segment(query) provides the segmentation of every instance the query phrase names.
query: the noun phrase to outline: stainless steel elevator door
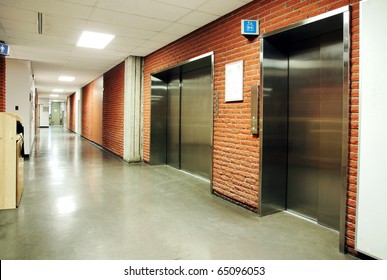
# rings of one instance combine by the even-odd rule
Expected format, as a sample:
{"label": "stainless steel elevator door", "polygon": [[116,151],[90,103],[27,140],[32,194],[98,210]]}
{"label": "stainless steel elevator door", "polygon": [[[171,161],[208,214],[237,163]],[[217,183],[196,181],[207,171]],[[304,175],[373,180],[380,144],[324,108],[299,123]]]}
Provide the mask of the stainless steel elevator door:
{"label": "stainless steel elevator door", "polygon": [[168,95],[167,118],[167,164],[175,168],[180,169],[180,74],[174,74],[171,78],[168,84]]}
{"label": "stainless steel elevator door", "polygon": [[339,228],[341,172],[343,105],[343,62],[342,32],[331,32],[321,36],[296,43],[289,49],[289,112],[288,135],[288,170],[287,209],[308,217],[315,220],[319,223],[337,229]]}
{"label": "stainless steel elevator door", "polygon": [[181,112],[181,169],[200,176],[206,178],[210,179],[212,154],[211,152],[212,134],[212,97],[211,68],[209,67],[199,69],[182,73]]}
{"label": "stainless steel elevator door", "polygon": [[167,163],[166,162],[167,132],[166,133],[167,119],[167,101],[168,87],[167,83],[160,79],[156,77],[152,76],[151,80],[152,84],[151,99],[151,127],[150,132],[151,136],[150,149],[151,156],[150,157],[150,164],[155,165]]}
{"label": "stainless steel elevator door", "polygon": [[343,42],[342,31],[328,33],[321,36],[321,47],[320,51],[321,59],[321,114],[322,118],[320,124],[321,137],[320,148],[320,181],[317,219],[319,223],[338,229],[340,225],[340,203],[342,179],[341,169],[342,165],[343,133],[343,129],[347,134],[346,127],[343,127],[343,66]]}
{"label": "stainless steel elevator door", "polygon": [[314,219],[317,217],[318,186],[319,166],[320,112],[320,49],[319,38],[300,42],[291,46],[289,57],[289,101],[288,142],[288,185],[287,208],[294,211]]}

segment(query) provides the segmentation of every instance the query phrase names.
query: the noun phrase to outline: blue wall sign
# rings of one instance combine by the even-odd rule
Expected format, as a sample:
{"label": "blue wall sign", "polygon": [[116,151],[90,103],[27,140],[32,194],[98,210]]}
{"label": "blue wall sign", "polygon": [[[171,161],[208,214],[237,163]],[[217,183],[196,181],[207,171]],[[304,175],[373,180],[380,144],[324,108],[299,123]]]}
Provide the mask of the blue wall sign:
{"label": "blue wall sign", "polygon": [[241,23],[241,34],[244,35],[259,35],[259,24],[258,20],[242,20]]}
{"label": "blue wall sign", "polygon": [[0,44],[0,55],[7,56],[9,55],[9,46],[5,44],[1,43]]}

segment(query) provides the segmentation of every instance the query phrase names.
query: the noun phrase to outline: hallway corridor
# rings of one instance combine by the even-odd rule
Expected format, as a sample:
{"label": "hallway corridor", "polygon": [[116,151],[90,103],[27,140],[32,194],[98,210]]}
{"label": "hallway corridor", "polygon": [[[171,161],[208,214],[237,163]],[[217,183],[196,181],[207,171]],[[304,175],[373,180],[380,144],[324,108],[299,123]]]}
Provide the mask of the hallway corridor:
{"label": "hallway corridor", "polygon": [[338,233],[286,213],[281,213],[261,218],[251,212],[211,195],[209,183],[167,166],[151,166],[144,164],[127,164],[73,133],[61,128],[49,128],[39,130],[30,159],[25,162],[24,193],[18,210],[0,210],[0,259],[187,259],[355,259],[351,256],[338,253]]}

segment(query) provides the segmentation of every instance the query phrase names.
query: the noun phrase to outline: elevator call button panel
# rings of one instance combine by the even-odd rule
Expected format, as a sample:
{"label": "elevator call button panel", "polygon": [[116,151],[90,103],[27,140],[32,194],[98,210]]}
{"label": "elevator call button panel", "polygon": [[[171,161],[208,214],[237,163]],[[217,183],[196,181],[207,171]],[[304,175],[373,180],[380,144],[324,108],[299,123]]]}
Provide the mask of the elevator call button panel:
{"label": "elevator call button panel", "polygon": [[252,134],[258,134],[259,128],[259,85],[255,85],[251,87],[251,125],[250,130]]}

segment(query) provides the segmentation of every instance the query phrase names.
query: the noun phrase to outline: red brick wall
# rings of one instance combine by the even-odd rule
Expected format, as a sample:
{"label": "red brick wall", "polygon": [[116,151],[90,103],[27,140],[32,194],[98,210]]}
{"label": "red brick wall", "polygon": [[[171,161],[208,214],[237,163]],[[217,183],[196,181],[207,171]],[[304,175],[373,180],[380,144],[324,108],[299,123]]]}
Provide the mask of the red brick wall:
{"label": "red brick wall", "polygon": [[124,124],[124,89],[125,67],[125,62],[123,62],[104,74],[104,85],[103,108],[103,126],[102,139],[103,147],[117,155],[123,158]]}
{"label": "red brick wall", "polygon": [[[125,66],[125,61],[118,65],[107,72],[101,77],[91,82],[82,89],[82,136],[100,145],[118,156],[123,157],[124,125],[124,88]],[[70,129],[75,130],[75,111],[70,115]],[[75,95],[74,93],[74,101],[69,101],[74,107],[72,110],[75,110]],[[102,100],[101,107],[97,104],[102,96]],[[101,91],[100,84],[103,84],[103,92]],[[101,142],[97,139],[101,133]],[[103,120],[100,128],[99,119]],[[101,83],[101,78],[104,81]]]}
{"label": "red brick wall", "polygon": [[[144,71],[144,162],[150,162],[150,103],[151,85],[150,74],[164,69],[210,51],[214,51],[214,92],[219,92],[219,114],[214,117],[213,188],[215,192],[233,199],[253,208],[257,208],[259,201],[259,171],[260,139],[251,135],[249,130],[250,108],[250,86],[260,83],[260,43],[258,39],[250,41],[240,35],[240,19],[259,19],[261,33],[269,32],[296,22],[348,5],[353,5],[351,27],[352,31],[350,101],[350,146],[349,163],[347,239],[348,250],[355,254],[354,245],[356,197],[358,105],[358,55],[359,51],[358,34],[359,0],[287,0],[282,1],[274,0],[256,0],[210,24],[163,48],[151,54],[145,58]],[[244,101],[235,103],[224,103],[225,80],[224,76],[225,64],[244,59]]]}
{"label": "red brick wall", "polygon": [[92,112],[93,96],[94,82],[92,82],[82,88],[82,136],[90,140],[92,140]]}
{"label": "red brick wall", "polygon": [[92,82],[94,86],[93,85],[92,102],[92,116],[91,120],[92,124],[92,136],[91,140],[95,143],[102,146],[102,131],[103,121],[102,123],[103,117],[103,77],[101,76]]}
{"label": "red brick wall", "polygon": [[69,121],[69,127],[68,127],[71,131],[75,132],[76,126],[76,94],[74,93],[68,98],[69,102],[69,117],[68,115]]}
{"label": "red brick wall", "polygon": [[103,78],[99,77],[82,88],[82,136],[95,143],[102,146],[102,129],[103,91]]}
{"label": "red brick wall", "polygon": [[360,5],[356,2],[360,1],[350,1],[353,3],[351,17],[351,43],[350,66],[350,101],[349,99],[350,106],[349,110],[350,114],[349,141],[349,160],[347,200],[347,222],[346,243],[348,247],[348,251],[356,255],[354,248],[355,240],[356,204],[357,185],[358,163],[358,142],[359,114],[359,13]]}
{"label": "red brick wall", "polygon": [[0,112],[5,112],[6,110],[6,60],[4,56],[0,56]]}
{"label": "red brick wall", "polygon": [[71,110],[70,105],[71,107],[71,103],[70,101],[71,95],[67,97],[66,100],[67,117],[67,122],[66,124],[68,129],[72,131],[74,131],[70,128],[71,116],[72,118]]}

